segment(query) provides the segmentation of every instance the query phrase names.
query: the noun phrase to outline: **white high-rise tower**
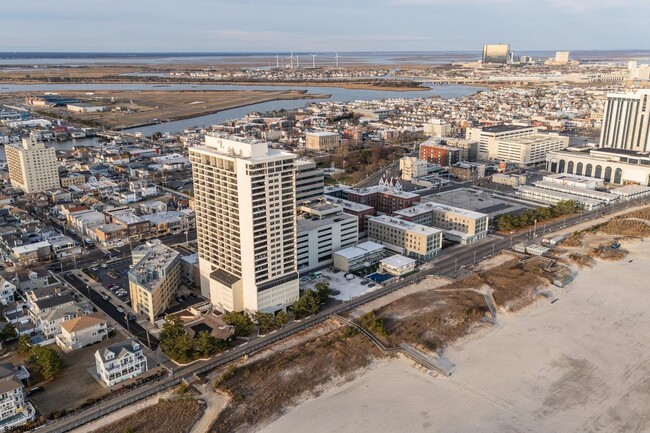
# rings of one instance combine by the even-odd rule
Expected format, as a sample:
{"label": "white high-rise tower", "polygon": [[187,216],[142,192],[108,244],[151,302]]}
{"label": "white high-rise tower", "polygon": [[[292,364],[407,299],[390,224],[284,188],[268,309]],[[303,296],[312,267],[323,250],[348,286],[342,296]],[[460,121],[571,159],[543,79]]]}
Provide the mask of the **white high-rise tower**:
{"label": "white high-rise tower", "polygon": [[600,147],[608,147],[629,150],[646,152],[650,151],[650,90],[641,90],[634,93],[608,94],[603,119],[600,141]]}
{"label": "white high-rise tower", "polygon": [[298,298],[298,275],[296,266],[295,155],[269,148],[268,143],[249,140],[235,140],[221,136],[207,135],[204,146],[189,148],[193,172],[200,272],[202,293],[220,310],[274,312],[285,308]]}

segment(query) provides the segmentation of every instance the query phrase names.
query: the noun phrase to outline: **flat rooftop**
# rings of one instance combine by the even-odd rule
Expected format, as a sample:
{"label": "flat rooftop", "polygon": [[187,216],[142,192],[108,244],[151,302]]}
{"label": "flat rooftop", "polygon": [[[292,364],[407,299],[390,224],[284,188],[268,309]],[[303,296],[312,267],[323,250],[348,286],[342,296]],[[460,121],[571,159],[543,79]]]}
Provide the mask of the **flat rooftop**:
{"label": "flat rooftop", "polygon": [[343,199],[335,198],[336,197],[327,196],[327,201],[335,205],[340,206],[345,210],[348,210],[354,212],[361,212],[370,211],[374,209],[372,206],[362,204]]}
{"label": "flat rooftop", "polygon": [[395,215],[404,216],[411,216],[424,214],[430,212],[447,212],[474,219],[479,219],[488,217],[488,215],[486,214],[466,209],[435,202],[426,202],[394,212]]}
{"label": "flat rooftop", "polygon": [[395,268],[399,268],[410,265],[416,263],[416,260],[399,254],[397,254],[383,259],[382,258],[381,263]]}
{"label": "flat rooftop", "polygon": [[298,237],[303,232],[307,232],[318,228],[331,225],[337,223],[343,223],[349,221],[357,221],[357,217],[343,213],[339,215],[333,214],[329,214],[321,218],[317,217],[297,217],[297,229]]}
{"label": "flat rooftop", "polygon": [[336,254],[346,258],[346,259],[350,260],[365,256],[365,255],[375,253],[381,253],[386,248],[382,245],[371,241],[366,241],[356,246],[345,248],[334,252],[333,254]]}
{"label": "flat rooftop", "polygon": [[426,226],[401,219],[396,218],[385,215],[376,217],[372,217],[368,219],[368,223],[372,222],[377,223],[395,228],[402,230],[414,232],[428,236],[437,234],[442,233],[442,230],[435,228]]}
{"label": "flat rooftop", "polygon": [[505,125],[495,125],[497,126],[492,126],[483,128],[482,131],[486,133],[491,133],[495,134],[499,133],[515,131],[520,130],[532,128],[529,126]]}
{"label": "flat rooftop", "polygon": [[561,184],[552,182],[543,181],[539,181],[534,183],[535,186],[543,189],[552,190],[563,192],[578,196],[594,198],[598,200],[607,201],[612,201],[618,199],[617,195],[606,192],[598,191],[590,189]]}
{"label": "flat rooftop", "polygon": [[550,190],[533,186],[521,186],[516,189],[521,192],[527,192],[535,194],[544,195],[562,200],[569,200],[592,205],[595,206],[601,205],[604,202],[601,200],[585,197],[563,192]]}
{"label": "flat rooftop", "polygon": [[536,134],[529,135],[518,137],[512,137],[501,139],[500,141],[507,143],[530,145],[552,141],[557,141],[558,139],[562,139],[563,136],[557,135],[552,135],[536,133]]}
{"label": "flat rooftop", "polygon": [[391,195],[403,198],[416,198],[420,195],[404,191],[398,190],[389,186],[375,185],[377,186],[366,187],[368,188],[352,189],[348,190],[348,194],[354,194],[364,196],[375,194],[384,194]]}
{"label": "flat rooftop", "polygon": [[166,246],[159,241],[149,241],[139,246],[132,252],[136,255],[145,251],[148,252],[129,270],[129,281],[133,277],[136,279],[139,285],[148,289],[152,290],[156,288],[161,280],[165,277],[168,269],[180,255],[178,251]]}

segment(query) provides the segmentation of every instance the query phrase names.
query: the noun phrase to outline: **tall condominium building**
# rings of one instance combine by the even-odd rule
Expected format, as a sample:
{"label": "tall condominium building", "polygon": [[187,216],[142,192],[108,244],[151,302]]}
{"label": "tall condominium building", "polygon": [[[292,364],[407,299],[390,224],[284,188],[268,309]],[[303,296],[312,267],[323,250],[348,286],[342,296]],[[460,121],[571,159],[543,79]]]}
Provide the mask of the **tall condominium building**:
{"label": "tall condominium building", "polygon": [[482,63],[486,64],[489,63],[504,64],[508,63],[510,56],[510,44],[493,44],[491,45],[484,45],[483,48]]}
{"label": "tall condominium building", "polygon": [[323,196],[324,188],[324,175],[323,171],[316,168],[316,161],[296,160],[296,201],[298,204]]}
{"label": "tall condominium building", "polygon": [[274,312],[285,308],[299,297],[296,257],[295,155],[270,148],[267,143],[249,140],[239,140],[207,135],[204,146],[189,148],[193,171],[199,262],[202,292],[220,310]]}
{"label": "tall condominium building", "polygon": [[650,151],[650,90],[641,90],[633,93],[608,94],[605,109],[600,140],[600,147],[605,147],[646,152]]}
{"label": "tall condominium building", "polygon": [[146,314],[151,322],[155,322],[156,318],[168,308],[171,301],[181,284],[182,268],[179,252],[163,244],[158,240],[151,240],[133,249],[132,256],[133,266],[128,273],[131,303],[135,312]]}
{"label": "tall condominium building", "polygon": [[50,189],[60,187],[56,156],[54,148],[46,148],[43,142],[38,142],[35,136],[30,136],[30,139],[24,138],[20,144],[6,146],[6,154],[8,165],[10,179],[13,187],[19,188],[26,193],[35,193]]}

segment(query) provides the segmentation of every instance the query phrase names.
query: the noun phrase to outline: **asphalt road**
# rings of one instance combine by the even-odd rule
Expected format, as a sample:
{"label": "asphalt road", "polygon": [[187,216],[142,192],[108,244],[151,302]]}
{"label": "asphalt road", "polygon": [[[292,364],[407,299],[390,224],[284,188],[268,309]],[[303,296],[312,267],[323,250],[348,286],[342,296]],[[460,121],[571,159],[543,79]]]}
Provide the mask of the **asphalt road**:
{"label": "asphalt road", "polygon": [[[176,384],[183,378],[191,379],[194,375],[203,373],[233,361],[244,355],[249,354],[326,320],[336,314],[340,314],[393,292],[422,279],[429,275],[438,275],[453,276],[464,266],[473,264],[488,256],[509,248],[511,245],[531,238],[532,232],[523,232],[506,237],[489,237],[470,247],[458,247],[443,251],[441,255],[431,262],[433,266],[386,286],[348,301],[337,304],[299,322],[292,323],[276,332],[256,339],[248,343],[227,351],[206,361],[201,361],[188,366],[157,382],[140,387],[105,403],[90,407],[81,412],[51,423],[39,429],[39,431],[51,433],[63,432],[83,424]],[[574,225],[605,214],[609,214],[625,208],[648,202],[650,198],[646,198],[615,204],[604,210],[591,211],[546,224],[545,232],[550,233],[564,227]],[[537,235],[543,235],[538,231]]]}
{"label": "asphalt road", "polygon": [[82,295],[90,300],[91,302],[114,320],[131,334],[152,350],[156,350],[159,344],[159,340],[148,332],[141,326],[134,321],[127,323],[124,317],[125,313],[118,312],[115,305],[108,300],[104,300],[99,293],[75,275],[70,273],[62,274],[63,279],[69,283]]}

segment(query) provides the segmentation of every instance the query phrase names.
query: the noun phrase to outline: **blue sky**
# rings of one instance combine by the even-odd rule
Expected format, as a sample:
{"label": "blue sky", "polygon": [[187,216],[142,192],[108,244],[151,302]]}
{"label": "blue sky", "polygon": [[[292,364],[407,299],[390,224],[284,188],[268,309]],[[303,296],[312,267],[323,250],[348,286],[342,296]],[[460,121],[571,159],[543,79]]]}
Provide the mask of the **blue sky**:
{"label": "blue sky", "polygon": [[649,49],[650,33],[650,1],[646,0],[304,0],[34,0],[25,1],[5,0],[0,8],[0,51],[189,51],[221,52],[226,51],[379,51],[404,50],[421,51],[460,50],[479,51],[483,43],[509,42],[513,50],[600,49]]}

